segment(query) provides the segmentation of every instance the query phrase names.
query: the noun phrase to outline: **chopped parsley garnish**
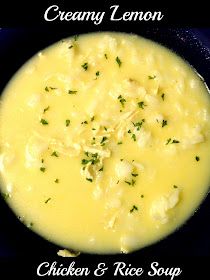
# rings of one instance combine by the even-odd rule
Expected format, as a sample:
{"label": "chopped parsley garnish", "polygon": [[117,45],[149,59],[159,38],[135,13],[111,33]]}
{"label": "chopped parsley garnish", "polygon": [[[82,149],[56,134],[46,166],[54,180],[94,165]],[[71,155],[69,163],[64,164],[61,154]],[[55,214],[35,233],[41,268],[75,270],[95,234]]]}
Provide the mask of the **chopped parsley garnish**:
{"label": "chopped parsley garnish", "polygon": [[91,178],[86,178],[87,181],[92,182],[93,182],[93,179]]}
{"label": "chopped parsley garnish", "polygon": [[165,96],[164,92],[161,96],[161,97],[164,102],[165,98]]}
{"label": "chopped parsley garnish", "polygon": [[122,106],[123,108],[124,106],[125,101],[126,103],[126,99],[123,98],[121,94],[120,96],[119,94],[118,99],[120,102]]}
{"label": "chopped parsley garnish", "polygon": [[120,159],[120,161],[123,161],[125,159]]}
{"label": "chopped parsley garnish", "polygon": [[45,91],[49,92],[49,90],[56,90],[58,88],[54,87],[48,86],[50,87],[46,86],[45,89]]}
{"label": "chopped parsley garnish", "polygon": [[128,130],[129,135],[131,132],[131,130]]}
{"label": "chopped parsley garnish", "polygon": [[121,61],[119,57],[117,55],[116,60],[116,61],[119,67],[121,67],[122,62]]}
{"label": "chopped parsley garnish", "polygon": [[106,53],[104,55],[105,59],[108,59],[108,57]]}
{"label": "chopped parsley garnish", "polygon": [[201,157],[197,156],[195,157],[196,161],[199,161],[201,159],[199,158]]}
{"label": "chopped parsley garnish", "polygon": [[92,128],[92,130],[96,130],[96,128]]}
{"label": "chopped parsley garnish", "polygon": [[167,124],[167,120],[162,120],[162,127],[166,126]]}
{"label": "chopped parsley garnish", "polygon": [[172,187],[176,189],[179,187],[175,185]]}
{"label": "chopped parsley garnish", "polygon": [[48,121],[42,118],[40,121],[41,124],[44,125],[48,125],[49,124]]}
{"label": "chopped parsley garnish", "polygon": [[43,113],[44,113],[49,110],[50,107],[49,106],[45,108],[44,107]]}
{"label": "chopped parsley garnish", "polygon": [[134,186],[136,182],[136,181],[132,179],[131,181],[127,181],[125,180],[124,182],[129,185],[132,186]]}
{"label": "chopped parsley garnish", "polygon": [[155,75],[151,76],[149,74],[148,78],[151,80],[156,78],[156,76]]}
{"label": "chopped parsley garnish", "polygon": [[44,163],[44,159],[41,159],[41,162]]}
{"label": "chopped parsley garnish", "polygon": [[104,168],[102,166],[99,170],[99,171],[103,171]]}
{"label": "chopped parsley garnish", "polygon": [[84,165],[85,165],[91,161],[92,160],[82,159],[81,163]]}
{"label": "chopped parsley garnish", "polygon": [[50,155],[52,156],[59,157],[58,153],[55,151]]}
{"label": "chopped parsley garnish", "polygon": [[71,45],[68,47],[69,49],[73,48],[73,45]]}
{"label": "chopped parsley garnish", "polygon": [[96,153],[94,154],[85,152],[85,155],[89,158],[87,159],[82,159],[81,164],[84,165],[88,164],[90,161],[92,165],[93,165],[99,162],[99,157],[98,153]]}
{"label": "chopped parsley garnish", "polygon": [[54,183],[55,181],[55,183],[59,183],[59,179],[57,179],[59,178],[55,179]]}
{"label": "chopped parsley garnish", "polygon": [[91,122],[95,120],[95,116],[92,116],[91,118]]}
{"label": "chopped parsley garnish", "polygon": [[51,199],[52,198],[48,198],[45,202],[46,205]]}
{"label": "chopped parsley garnish", "polygon": [[107,131],[107,129],[104,125],[104,130]]}
{"label": "chopped parsley garnish", "polygon": [[136,141],[136,135],[134,134],[132,134],[131,138],[135,141]]}
{"label": "chopped parsley garnish", "polygon": [[172,140],[170,137],[168,140],[167,138],[166,145],[171,144],[176,144],[181,142],[175,139]]}
{"label": "chopped parsley garnish", "polygon": [[138,104],[139,108],[144,109],[145,106],[148,106],[143,102],[145,101],[140,101],[142,102],[138,102]]}
{"label": "chopped parsley garnish", "polygon": [[133,177],[137,177],[139,175],[137,173],[133,173],[131,174]]}
{"label": "chopped parsley garnish", "polygon": [[144,198],[144,195],[142,193],[141,198]]}
{"label": "chopped parsley garnish", "polygon": [[123,142],[121,141],[116,144],[120,145],[124,143]]}
{"label": "chopped parsley garnish", "polygon": [[176,144],[181,142],[175,139],[173,139],[172,144]]}
{"label": "chopped parsley garnish", "polygon": [[68,94],[76,94],[78,92],[75,90],[68,90]]}
{"label": "chopped parsley garnish", "polygon": [[139,208],[135,205],[132,205],[134,206],[130,209],[130,213],[134,212],[132,211],[137,211],[138,209]]}
{"label": "chopped parsley garnish", "polygon": [[105,143],[104,143],[108,138],[105,136],[104,135],[100,143],[101,145],[105,145]]}
{"label": "chopped parsley garnish", "polygon": [[145,121],[145,119],[142,119],[141,122],[135,122],[137,123],[132,122],[135,128],[136,126],[137,128],[138,132]]}
{"label": "chopped parsley garnish", "polygon": [[116,184],[119,184],[119,180],[118,180]]}
{"label": "chopped parsley garnish", "polygon": [[100,73],[98,70],[96,73],[96,77],[97,77],[101,74]]}
{"label": "chopped parsley garnish", "polygon": [[67,128],[70,124],[70,120],[68,119],[67,118],[65,122],[66,126]]}
{"label": "chopped parsley garnish", "polygon": [[46,168],[44,167],[40,167],[40,171],[43,172],[45,172]]}
{"label": "chopped parsley garnish", "polygon": [[84,121],[80,124],[88,124],[88,122],[86,121]]}
{"label": "chopped parsley garnish", "polygon": [[88,69],[88,63],[86,62],[82,65],[81,66],[86,72]]}
{"label": "chopped parsley garnish", "polygon": [[74,41],[77,41],[79,36],[77,33],[75,36],[74,34]]}
{"label": "chopped parsley garnish", "polygon": [[35,223],[31,222],[27,224],[27,227],[30,228],[34,226],[34,224]]}
{"label": "chopped parsley garnish", "polygon": [[11,194],[9,193],[1,193],[2,196],[4,200],[6,200],[10,198],[11,196]]}

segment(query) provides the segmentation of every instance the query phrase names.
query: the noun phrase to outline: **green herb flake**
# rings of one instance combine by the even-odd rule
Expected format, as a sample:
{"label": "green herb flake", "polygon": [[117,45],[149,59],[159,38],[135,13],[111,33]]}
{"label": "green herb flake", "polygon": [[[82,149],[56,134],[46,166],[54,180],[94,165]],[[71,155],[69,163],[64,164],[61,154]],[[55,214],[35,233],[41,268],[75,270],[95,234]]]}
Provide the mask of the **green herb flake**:
{"label": "green herb flake", "polygon": [[134,134],[132,134],[131,139],[132,137],[133,141],[136,141],[136,135]]}
{"label": "green herb flake", "polygon": [[124,143],[121,141],[116,144],[118,145],[122,145]]}
{"label": "green herb flake", "polygon": [[162,120],[162,127],[166,126],[167,124],[167,120]]}
{"label": "green herb flake", "polygon": [[156,78],[156,75],[150,76],[149,74],[148,79],[151,80],[152,80]]}
{"label": "green herb flake", "polygon": [[42,118],[40,121],[41,124],[44,125],[48,125],[49,124],[48,121]]}
{"label": "green herb flake", "polygon": [[29,228],[31,228],[35,225],[33,224],[35,223],[31,222],[26,225],[28,229]]}
{"label": "green herb flake", "polygon": [[180,141],[175,139],[172,140],[170,137],[168,140],[167,138],[166,145],[171,144],[176,144],[180,143]]}
{"label": "green herb flake", "polygon": [[175,139],[174,138],[171,144],[175,144],[180,143],[180,141]]}
{"label": "green herb flake", "polygon": [[71,45],[68,47],[69,49],[73,48],[73,45]]}
{"label": "green herb flake", "polygon": [[59,178],[55,179],[54,183],[55,181],[55,183],[59,183],[59,179],[57,179]]}
{"label": "green herb flake", "polygon": [[139,175],[137,173],[133,173],[131,174],[133,177],[137,177]]}
{"label": "green herb flake", "polygon": [[170,137],[168,140],[167,138],[166,145],[168,145],[171,141],[172,139]]}
{"label": "green herb flake", "polygon": [[68,94],[72,94],[70,95],[75,94],[78,92],[75,90],[68,90]]}
{"label": "green herb flake", "polygon": [[199,158],[201,157],[197,156],[195,157],[196,161],[199,161],[201,159]]}
{"label": "green herb flake", "polygon": [[129,135],[131,132],[131,130],[128,130]]}
{"label": "green herb flake", "polygon": [[74,41],[77,41],[79,37],[79,35],[77,34],[75,35],[74,36]]}
{"label": "green herb flake", "polygon": [[105,59],[108,59],[108,57],[106,53],[104,55]]}
{"label": "green herb flake", "polygon": [[100,72],[98,70],[95,75],[96,75],[97,78],[100,74]]}
{"label": "green herb flake", "polygon": [[41,159],[41,163],[44,163],[44,159]]}
{"label": "green herb flake", "polygon": [[107,129],[104,125],[104,130],[107,131]]}
{"label": "green herb flake", "polygon": [[145,119],[143,119],[139,122],[135,122],[137,123],[132,122],[132,123],[134,126],[135,127],[136,127],[138,131],[139,131],[145,121]]}
{"label": "green herb flake", "polygon": [[50,107],[49,106],[45,108],[44,107],[43,113],[44,113],[49,110]]}
{"label": "green herb flake", "polygon": [[51,199],[52,198],[48,198],[45,202],[46,205]]}
{"label": "green herb flake", "polygon": [[143,102],[145,101],[140,101],[142,102],[138,102],[138,104],[139,108],[144,109],[145,106],[148,106]]}
{"label": "green herb flake", "polygon": [[47,92],[49,92],[49,89],[46,85],[45,90]]}
{"label": "green herb flake", "polygon": [[88,63],[86,62],[82,65],[81,66],[86,72],[88,69]]}
{"label": "green herb flake", "polygon": [[6,200],[10,198],[11,198],[11,194],[9,193],[1,193],[2,196],[4,200]]}
{"label": "green herb flake", "polygon": [[101,140],[100,144],[106,144],[104,143],[108,138],[105,136],[103,136],[102,140]]}
{"label": "green herb flake", "polygon": [[125,180],[124,182],[129,185],[131,185],[131,182]]}
{"label": "green herb flake", "polygon": [[176,189],[179,187],[175,185],[172,187]]}
{"label": "green herb flake", "polygon": [[91,178],[86,178],[87,181],[92,182],[93,182],[93,179]]}
{"label": "green herb flake", "polygon": [[122,63],[119,57],[117,55],[116,59],[115,59],[119,67],[121,67]]}
{"label": "green herb flake", "polygon": [[136,205],[132,205],[134,206],[130,209],[130,213],[134,213],[133,212],[138,210],[138,207]]}
{"label": "green herb flake", "polygon": [[67,118],[65,122],[66,126],[67,128],[70,124],[70,120],[68,119]]}
{"label": "green herb flake", "polygon": [[142,193],[141,198],[144,198],[144,195]]}
{"label": "green herb flake", "polygon": [[84,121],[80,124],[88,124],[88,122],[86,121]]}
{"label": "green herb flake", "polygon": [[132,179],[133,180],[129,181],[125,180],[124,182],[129,185],[132,186],[134,186],[136,182],[136,181]]}
{"label": "green herb flake", "polygon": [[59,157],[58,153],[55,151],[50,155],[52,156]]}
{"label": "green herb flake", "polygon": [[82,159],[81,164],[84,165],[85,165],[90,162],[90,160],[84,159]]}
{"label": "green herb flake", "polygon": [[95,116],[92,116],[91,118],[91,122],[93,122],[95,120]]}
{"label": "green herb flake", "polygon": [[164,102],[165,98],[165,96],[164,92],[161,96],[161,97]]}
{"label": "green herb flake", "polygon": [[99,170],[99,171],[103,171],[104,169],[102,166]]}
{"label": "green herb flake", "polygon": [[126,99],[121,96],[123,95],[119,95],[118,98],[118,99],[120,102],[122,106],[123,108],[124,106],[125,101],[126,103]]}
{"label": "green herb flake", "polygon": [[40,167],[40,171],[43,172],[47,171],[46,170],[46,168],[44,167]]}

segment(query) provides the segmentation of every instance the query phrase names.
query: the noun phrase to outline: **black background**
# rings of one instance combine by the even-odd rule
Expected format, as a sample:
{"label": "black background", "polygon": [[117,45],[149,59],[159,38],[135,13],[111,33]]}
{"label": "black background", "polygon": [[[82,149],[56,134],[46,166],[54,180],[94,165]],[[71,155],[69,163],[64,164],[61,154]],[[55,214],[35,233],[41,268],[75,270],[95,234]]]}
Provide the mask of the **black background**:
{"label": "black background", "polygon": [[[107,30],[143,33],[148,36],[150,30],[154,30],[161,27],[162,32],[168,32],[168,28],[174,28],[178,27],[185,28],[197,27],[207,28],[202,32],[209,37],[210,19],[207,8],[200,3],[196,5],[192,3],[186,7],[172,2],[170,8],[156,7],[144,7],[139,0],[139,4],[135,4],[131,1],[126,5],[118,1],[100,1],[95,4],[88,2],[81,4],[81,0],[73,4],[72,1],[48,1],[40,7],[35,1],[22,4],[20,1],[17,3],[4,3],[0,9],[0,23],[2,27],[20,27],[22,28],[7,30],[12,35],[5,45],[5,36],[0,36],[0,72],[1,78],[0,89],[1,91],[13,73],[21,66],[23,62],[40,49],[53,42],[71,34],[83,33],[92,31]],[[178,279],[187,279],[193,276],[197,278],[205,279],[209,274],[208,269],[210,258],[210,207],[209,209],[210,198],[208,197],[202,205],[198,212],[181,229],[164,240],[154,245],[132,254],[126,256],[122,255],[108,256],[82,255],[75,260],[78,266],[84,267],[85,266],[94,267],[100,262],[105,262],[110,268],[108,272],[111,280],[112,278],[112,264],[116,261],[122,260],[135,266],[142,266],[146,269],[152,261],[159,261],[162,266],[180,266],[183,270],[183,275]],[[7,279],[8,275],[21,275],[31,277],[36,275],[36,269],[40,262],[47,261],[51,262],[56,260],[61,263],[68,263],[73,260],[65,260],[55,257],[58,247],[48,243],[24,227],[8,209],[5,203],[1,199],[0,204],[0,212],[5,214],[0,219],[0,279]],[[107,15],[105,19],[101,25],[97,26],[90,22],[66,22],[46,23],[43,19],[43,14],[46,8],[51,4],[56,4],[59,3],[60,8],[71,11],[78,10],[95,10],[106,11]],[[109,6],[112,4],[120,4],[121,11],[138,10],[161,10],[165,15],[164,20],[158,23],[130,22],[109,22]],[[208,84],[210,81],[210,69],[205,67],[206,71],[204,74]],[[10,62],[5,58],[10,52]],[[168,277],[162,278],[158,277],[158,279],[169,279]],[[144,276],[142,279],[151,279]],[[199,73],[203,71],[201,66]],[[89,280],[94,277],[88,277]],[[189,60],[193,59],[189,56]]]}

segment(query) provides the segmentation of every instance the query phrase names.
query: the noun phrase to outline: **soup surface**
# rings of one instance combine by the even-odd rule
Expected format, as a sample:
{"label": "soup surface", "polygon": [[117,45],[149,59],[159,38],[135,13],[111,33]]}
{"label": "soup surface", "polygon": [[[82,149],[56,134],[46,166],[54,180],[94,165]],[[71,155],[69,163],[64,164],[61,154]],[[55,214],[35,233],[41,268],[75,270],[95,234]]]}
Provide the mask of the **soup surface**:
{"label": "soup surface", "polygon": [[201,79],[187,63],[167,49],[153,42],[134,35],[119,33],[95,33],[65,39],[40,52],[31,59],[19,70],[3,92],[0,110],[0,149],[1,191],[5,198],[18,217],[30,228],[45,238],[65,248],[71,248],[86,252],[103,253],[128,252],[141,248],[159,240],[172,232],[192,215],[207,193],[210,180],[210,101],[207,89]]}

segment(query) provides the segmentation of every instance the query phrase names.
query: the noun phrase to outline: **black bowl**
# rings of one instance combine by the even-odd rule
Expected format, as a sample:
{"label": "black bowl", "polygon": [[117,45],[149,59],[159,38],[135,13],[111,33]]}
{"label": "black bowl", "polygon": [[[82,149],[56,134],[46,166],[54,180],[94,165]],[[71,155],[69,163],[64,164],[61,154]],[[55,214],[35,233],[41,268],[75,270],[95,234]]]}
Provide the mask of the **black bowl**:
{"label": "black bowl", "polygon": [[[0,29],[0,59],[1,63],[0,72],[0,93],[9,80],[20,67],[25,62],[38,51],[61,39],[75,34],[75,32],[66,28],[59,29],[54,27],[53,29],[43,28],[30,28]],[[210,222],[210,211],[209,207],[210,203],[210,198],[208,195],[197,212],[180,228],[175,232],[163,240],[157,243],[133,253],[131,255],[140,257],[165,256],[210,256]],[[141,28],[137,30],[120,30],[127,32],[132,32],[160,43],[173,50],[192,65],[204,79],[210,87],[210,29],[182,29],[160,28]],[[25,227],[15,216],[5,202],[1,198],[0,203],[0,257],[13,256],[54,256],[59,247],[45,240]],[[84,27],[82,30],[77,30],[77,34],[88,32]],[[90,259],[91,255],[85,255]]]}

